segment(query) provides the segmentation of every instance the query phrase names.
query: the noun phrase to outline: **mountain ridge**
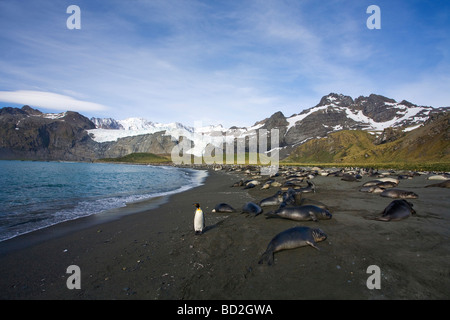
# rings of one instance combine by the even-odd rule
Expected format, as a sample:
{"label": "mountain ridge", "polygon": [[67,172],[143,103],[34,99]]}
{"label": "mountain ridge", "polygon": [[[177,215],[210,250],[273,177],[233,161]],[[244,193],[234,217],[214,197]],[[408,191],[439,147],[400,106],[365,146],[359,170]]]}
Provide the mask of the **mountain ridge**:
{"label": "mountain ridge", "polygon": [[199,128],[190,127],[180,123],[163,124],[140,118],[130,118],[123,120],[117,120],[110,118],[93,118],[89,119],[78,113],[69,111],[57,114],[45,114],[26,105],[21,109],[8,107],[0,109],[0,159],[14,158],[54,160],[71,160],[90,161],[102,158],[122,157],[131,153],[148,152],[158,154],[169,154],[173,147],[179,143],[181,137],[185,137],[192,142],[193,148],[188,152],[199,156],[209,144],[219,148],[223,147],[224,135],[229,139],[248,138],[263,130],[279,129],[279,142],[280,160],[289,157],[296,149],[309,141],[324,138],[335,132],[349,130],[360,130],[373,134],[375,145],[392,142],[430,122],[439,114],[448,114],[449,108],[435,108],[428,106],[419,106],[405,100],[399,102],[380,95],[372,94],[367,97],[361,96],[355,99],[342,94],[331,93],[322,97],[317,105],[287,117],[279,111],[249,127],[240,127],[206,126]]}

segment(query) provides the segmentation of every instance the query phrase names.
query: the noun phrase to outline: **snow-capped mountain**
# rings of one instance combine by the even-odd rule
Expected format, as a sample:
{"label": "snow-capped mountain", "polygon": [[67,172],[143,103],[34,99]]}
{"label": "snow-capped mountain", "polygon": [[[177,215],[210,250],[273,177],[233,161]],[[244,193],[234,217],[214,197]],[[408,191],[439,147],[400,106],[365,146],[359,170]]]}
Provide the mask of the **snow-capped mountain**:
{"label": "snow-capped mountain", "polygon": [[[90,161],[102,158],[115,158],[134,153],[145,152],[157,154],[171,154],[186,138],[188,143],[183,152],[203,156],[207,147],[212,146],[227,151],[244,147],[250,153],[255,152],[245,140],[254,141],[256,137],[260,143],[264,133],[268,133],[266,150],[260,150],[260,144],[257,152],[261,153],[271,150],[279,150],[279,158],[283,159],[299,146],[312,139],[325,137],[334,132],[342,130],[365,130],[375,135],[373,143],[377,145],[393,141],[406,134],[416,137],[426,132],[427,137],[432,136],[442,140],[438,149],[443,151],[436,155],[438,160],[448,154],[449,131],[442,119],[448,119],[450,107],[438,108],[416,105],[406,101],[397,102],[392,99],[373,94],[367,97],[352,98],[344,95],[332,93],[323,97],[317,105],[301,112],[287,117],[279,111],[249,127],[238,127],[207,126],[196,124],[192,127],[177,123],[162,124],[139,118],[131,118],[123,120],[87,118],[76,112],[69,111],[56,114],[43,113],[28,106],[17,108],[6,107],[0,109],[0,159],[30,159]],[[410,144],[412,149],[417,148],[422,140],[415,138]],[[438,132],[433,125],[438,119],[442,122]],[[444,129],[444,137],[437,137],[436,132],[440,134]],[[428,131],[424,128],[433,128]]]}
{"label": "snow-capped mountain", "polygon": [[88,131],[95,141],[102,143],[103,142],[118,141],[116,139],[154,133],[163,131],[164,132],[183,135],[188,133],[193,132],[193,128],[184,125],[179,123],[171,123],[167,124],[155,123],[142,118],[129,118],[122,120],[116,120],[109,118],[91,118],[91,121],[95,124],[96,128]]}
{"label": "snow-capped mountain", "polygon": [[418,106],[404,100],[400,102],[378,95],[373,94],[368,97],[361,96],[356,99],[340,94],[332,93],[323,97],[317,105],[286,118],[282,112],[277,112],[270,117],[256,123],[252,126],[244,128],[213,126],[190,127],[179,123],[172,123],[166,124],[156,123],[140,118],[131,118],[123,120],[103,119],[90,119],[96,124],[96,129],[88,131],[93,139],[98,142],[116,141],[120,138],[149,134],[162,131],[166,136],[170,136],[173,141],[177,141],[181,136],[185,137],[194,142],[195,147],[189,152],[196,155],[201,155],[205,147],[209,144],[219,147],[225,142],[229,142],[236,138],[241,138],[257,134],[259,129],[271,130],[275,128],[279,130],[279,147],[285,149],[285,154],[291,149],[311,139],[324,137],[333,132],[341,130],[367,130],[380,134],[385,128],[396,127],[406,131],[413,130],[428,120],[431,114],[447,110],[449,108],[442,108],[438,109],[426,106]]}

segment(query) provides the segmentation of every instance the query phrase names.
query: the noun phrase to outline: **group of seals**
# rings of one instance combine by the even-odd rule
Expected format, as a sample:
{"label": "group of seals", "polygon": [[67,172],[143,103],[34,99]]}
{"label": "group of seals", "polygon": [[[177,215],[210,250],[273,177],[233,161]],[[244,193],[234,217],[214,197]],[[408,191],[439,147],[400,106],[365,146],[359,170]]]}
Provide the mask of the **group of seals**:
{"label": "group of seals", "polygon": [[[276,206],[277,208],[265,214],[267,219],[274,218],[281,218],[296,221],[315,221],[331,219],[332,215],[326,206],[313,204],[304,204],[301,198],[302,193],[315,192],[317,187],[310,181],[314,176],[309,174],[306,181],[307,186],[303,188],[306,176],[293,175],[285,179],[285,183],[280,183],[271,177],[262,183],[254,179],[235,183],[232,187],[243,186],[245,190],[261,184],[263,189],[274,187],[282,187],[276,193],[261,200],[258,204],[254,202],[247,202],[242,208],[241,212],[247,213],[257,216],[263,212],[262,207]],[[410,191],[398,189],[399,179],[412,179],[408,174],[397,179],[380,175],[374,180],[367,182],[361,187],[360,191],[380,194],[381,196],[398,199],[391,202],[375,220],[382,221],[398,221],[407,218],[416,213],[411,202],[404,199],[414,199],[419,196],[415,193]],[[266,263],[271,266],[274,262],[274,253],[283,250],[309,246],[319,249],[316,244],[328,237],[321,229],[304,226],[297,226],[278,233],[269,243],[265,251],[258,262],[260,264]],[[342,181],[358,181],[363,177],[358,174],[347,174],[342,170],[332,173],[323,172],[319,175],[342,177]],[[233,207],[225,203],[219,203],[212,212],[222,212],[226,213],[237,212]],[[437,184],[426,186],[428,187],[450,187],[450,179]]]}
{"label": "group of seals", "polygon": [[417,194],[411,191],[404,190],[395,188],[399,183],[399,179],[389,178],[379,178],[381,179],[373,180],[369,181],[363,184],[359,191],[364,192],[380,194],[380,196],[384,197],[406,199],[413,199],[418,198]]}

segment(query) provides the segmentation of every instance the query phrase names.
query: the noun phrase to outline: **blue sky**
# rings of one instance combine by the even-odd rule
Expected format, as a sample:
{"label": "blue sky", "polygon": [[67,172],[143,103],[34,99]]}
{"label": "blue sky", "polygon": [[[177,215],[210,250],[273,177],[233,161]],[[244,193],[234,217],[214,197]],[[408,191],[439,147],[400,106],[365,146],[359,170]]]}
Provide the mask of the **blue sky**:
{"label": "blue sky", "polygon": [[[384,95],[399,101],[404,99],[417,104],[438,107],[450,105],[450,1],[444,0],[369,0],[288,0],[69,0],[0,0],[0,107],[29,105],[45,112],[78,111],[87,116],[125,118],[142,117],[155,122],[180,122],[190,126],[195,123],[249,126],[279,110],[288,116],[316,105],[324,95],[334,92],[356,97],[373,93]],[[69,5],[78,5],[81,12],[81,29],[68,30],[66,22],[71,15],[65,12]],[[371,15],[365,12],[370,5],[377,5],[381,10],[381,29],[369,30],[365,23]]]}

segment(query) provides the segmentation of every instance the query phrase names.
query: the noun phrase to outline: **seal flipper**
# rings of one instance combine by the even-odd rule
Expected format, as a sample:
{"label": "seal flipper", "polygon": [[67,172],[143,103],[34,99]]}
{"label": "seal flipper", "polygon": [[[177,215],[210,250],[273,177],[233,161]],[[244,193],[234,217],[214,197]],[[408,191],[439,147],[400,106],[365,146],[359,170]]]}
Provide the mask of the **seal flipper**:
{"label": "seal flipper", "polygon": [[311,241],[307,240],[306,243],[314,248],[315,248],[320,251],[320,248],[316,246],[315,242],[313,241]]}
{"label": "seal flipper", "polygon": [[258,263],[259,264],[264,264],[265,262],[269,265],[272,265],[274,260],[274,255],[273,250],[267,249],[262,255]]}

